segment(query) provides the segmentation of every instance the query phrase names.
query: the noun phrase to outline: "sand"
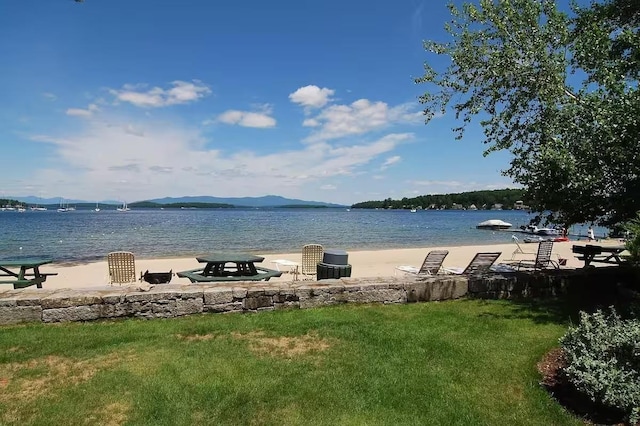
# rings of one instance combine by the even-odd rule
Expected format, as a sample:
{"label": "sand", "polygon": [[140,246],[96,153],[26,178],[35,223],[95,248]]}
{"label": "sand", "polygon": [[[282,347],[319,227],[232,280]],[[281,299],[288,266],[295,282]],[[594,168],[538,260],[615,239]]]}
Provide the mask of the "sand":
{"label": "sand", "polygon": [[[515,243],[501,244],[448,247],[426,247],[382,250],[348,250],[348,259],[352,267],[352,277],[377,277],[404,274],[394,268],[400,265],[411,265],[419,267],[429,250],[442,249],[449,250],[449,254],[443,263],[443,267],[457,267],[464,268],[478,252],[502,252],[497,263],[513,260],[534,259],[538,244],[519,243],[522,249],[532,254],[513,254],[517,247]],[[49,277],[42,287],[49,289],[74,288],[92,288],[108,286],[108,270],[106,261],[75,265],[46,265],[40,269],[44,272],[55,272],[59,275]],[[147,270],[154,272],[182,271],[202,267],[194,258],[136,259],[136,271],[138,275]],[[586,241],[554,243],[553,249],[554,257],[567,259],[566,268],[579,268],[585,265],[572,254],[571,246],[575,244],[586,244]],[[265,258],[259,266],[276,269],[273,259],[285,259],[301,263],[301,252],[284,254],[259,254]],[[271,278],[270,283],[277,281],[291,282],[293,277],[290,273],[284,273],[280,278]],[[189,285],[189,279],[174,276],[171,283]],[[620,245],[618,240],[608,240],[597,243],[608,245]]]}

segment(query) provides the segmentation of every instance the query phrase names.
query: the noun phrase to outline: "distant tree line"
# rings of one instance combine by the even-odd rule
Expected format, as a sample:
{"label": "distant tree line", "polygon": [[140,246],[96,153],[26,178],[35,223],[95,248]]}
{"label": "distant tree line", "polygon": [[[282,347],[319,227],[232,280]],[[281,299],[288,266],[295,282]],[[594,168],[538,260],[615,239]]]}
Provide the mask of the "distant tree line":
{"label": "distant tree line", "polygon": [[143,201],[139,202],[130,203],[128,207],[135,208],[191,208],[234,208],[235,206],[230,204],[220,203],[187,202],[171,203],[165,204],[147,201]]}
{"label": "distant tree line", "polygon": [[11,199],[6,199],[0,198],[0,206],[13,206],[24,205],[20,201]]}
{"label": "distant tree line", "polygon": [[412,198],[403,198],[399,200],[393,200],[390,198],[380,201],[369,201],[353,204],[351,208],[414,209],[412,208],[425,209],[468,209],[473,205],[479,210],[489,210],[496,205],[501,205],[502,210],[513,209],[516,202],[522,202],[522,207],[526,208],[528,203],[523,199],[524,193],[524,189],[503,189],[499,190],[487,190],[448,194],[424,195]]}
{"label": "distant tree line", "polygon": [[290,208],[305,209],[316,209],[320,208],[320,209],[324,208],[328,208],[328,206],[324,205],[318,205],[298,204],[286,204],[288,205],[284,205],[276,206],[276,208],[285,208],[292,209]]}

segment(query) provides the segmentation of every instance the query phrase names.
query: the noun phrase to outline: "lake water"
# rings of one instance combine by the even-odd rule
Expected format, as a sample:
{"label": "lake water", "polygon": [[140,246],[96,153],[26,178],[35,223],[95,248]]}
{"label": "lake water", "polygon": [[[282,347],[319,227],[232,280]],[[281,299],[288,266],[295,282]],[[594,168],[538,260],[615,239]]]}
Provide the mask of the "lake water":
{"label": "lake water", "polygon": [[[527,224],[532,216],[523,211],[420,211],[413,213],[406,210],[286,209],[135,209],[128,212],[80,210],[64,213],[54,211],[0,212],[0,258],[48,257],[60,262],[103,260],[108,252],[121,250],[132,251],[139,258],[166,257],[187,257],[218,251],[237,251],[253,253],[283,253],[298,252],[305,243],[319,243],[326,247],[354,250],[506,243],[511,241],[511,233],[475,229],[477,223],[490,219],[500,219],[518,226]],[[571,234],[586,235],[586,226],[577,226],[570,229]],[[596,235],[604,235],[607,231],[595,227]]]}

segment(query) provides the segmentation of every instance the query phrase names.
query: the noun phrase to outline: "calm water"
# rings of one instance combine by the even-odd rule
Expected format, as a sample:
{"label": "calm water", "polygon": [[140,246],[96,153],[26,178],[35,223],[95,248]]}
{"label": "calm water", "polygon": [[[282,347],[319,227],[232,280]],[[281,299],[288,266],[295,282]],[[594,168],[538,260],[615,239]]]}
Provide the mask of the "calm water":
{"label": "calm water", "polygon": [[[275,253],[298,252],[305,243],[319,243],[326,247],[346,249],[378,249],[448,245],[466,245],[510,242],[511,233],[475,229],[475,224],[488,219],[499,219],[512,223],[515,227],[528,223],[531,216],[522,211],[420,211],[416,212],[387,210],[305,209],[244,209],[146,210],[140,209],[127,212],[80,210],[64,213],[54,211],[0,212],[0,258],[41,257],[51,258],[58,262],[103,260],[108,252],[119,250],[133,251],[140,258],[184,256],[188,257],[216,251],[238,251],[256,253]],[[586,234],[586,227],[573,227],[571,233]],[[605,232],[596,228],[596,233],[601,236]]]}

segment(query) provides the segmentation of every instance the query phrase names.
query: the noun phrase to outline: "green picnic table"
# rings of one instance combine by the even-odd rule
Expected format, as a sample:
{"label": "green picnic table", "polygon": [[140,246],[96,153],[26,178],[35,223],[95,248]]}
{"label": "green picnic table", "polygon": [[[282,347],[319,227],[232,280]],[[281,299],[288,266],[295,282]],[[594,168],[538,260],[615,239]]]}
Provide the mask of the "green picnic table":
{"label": "green picnic table", "polygon": [[255,263],[259,263],[263,261],[263,257],[249,254],[237,253],[217,253],[198,257],[195,259],[200,263],[206,263],[206,267],[176,273],[180,277],[188,278],[192,283],[199,282],[251,281],[258,281],[263,280],[267,281],[271,278],[281,276],[283,272],[255,266]]}
{"label": "green picnic table", "polygon": [[39,267],[46,264],[52,263],[52,260],[31,258],[32,259],[6,260],[0,260],[0,284],[12,284],[14,289],[22,288],[34,285],[38,288],[42,288],[42,284],[48,276],[57,275],[57,273],[41,273]]}
{"label": "green picnic table", "polygon": [[577,258],[584,261],[585,267],[590,266],[591,262],[596,262],[612,264],[620,264],[625,263],[625,259],[621,255],[622,252],[626,250],[625,245],[610,246],[588,244],[583,246],[577,245],[573,245],[572,252],[578,254]]}

